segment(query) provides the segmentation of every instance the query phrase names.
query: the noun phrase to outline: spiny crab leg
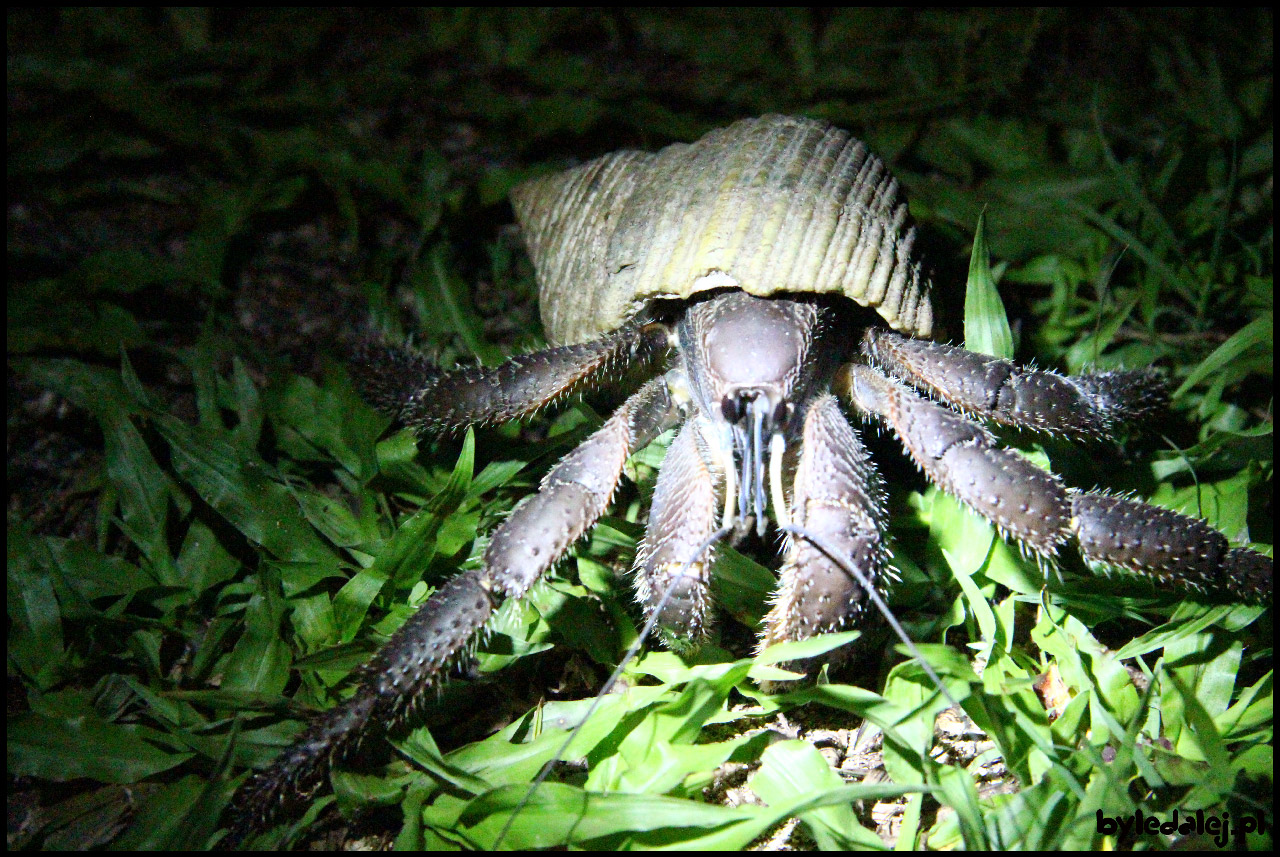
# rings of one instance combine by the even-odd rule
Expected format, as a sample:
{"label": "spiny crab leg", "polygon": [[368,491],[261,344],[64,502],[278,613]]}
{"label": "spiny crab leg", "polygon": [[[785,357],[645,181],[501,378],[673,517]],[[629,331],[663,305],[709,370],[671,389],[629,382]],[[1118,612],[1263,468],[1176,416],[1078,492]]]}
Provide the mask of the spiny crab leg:
{"label": "spiny crab leg", "polygon": [[607,336],[580,344],[562,346],[514,357],[495,367],[464,367],[443,372],[428,358],[410,350],[382,345],[365,347],[355,361],[356,377],[367,401],[405,424],[434,431],[450,430],[469,425],[506,422],[529,415],[583,387],[619,375],[635,364],[650,361],[668,348],[668,332],[659,324],[630,324]]}
{"label": "spiny crab leg", "polygon": [[355,696],[315,718],[299,740],[241,788],[234,802],[235,816],[227,846],[240,842],[249,832],[266,826],[284,807],[312,794],[323,782],[331,765],[342,761],[356,749],[370,722],[397,724],[429,689],[438,684],[487,623],[502,597],[521,597],[569,547],[592,527],[609,504],[628,457],[678,421],[679,409],[672,401],[662,378],[644,384],[602,427],[561,460],[544,478],[537,493],[522,501],[495,532],[486,551],[483,566],[449,580],[410,618],[360,672]]}
{"label": "spiny crab leg", "polygon": [[[717,528],[718,488],[724,480],[720,470],[724,455],[715,456],[711,441],[721,438],[704,418],[695,416],[681,428],[669,447],[654,490],[648,524],[635,561],[635,586],[637,598],[649,617],[655,615],[660,599],[667,599],[657,622],[666,640],[677,647],[703,635],[710,602],[710,572],[715,553],[709,546],[701,552],[697,550]],[[732,460],[726,473],[733,473]],[[728,520],[721,528],[733,524]]]}
{"label": "spiny crab leg", "polygon": [[836,384],[859,409],[889,422],[912,458],[933,482],[997,525],[1002,530],[1045,557],[1055,557],[1063,544],[1074,535],[1085,558],[1191,588],[1260,601],[1271,596],[1272,560],[1247,549],[1230,549],[1225,537],[1202,521],[1128,499],[1067,489],[1057,477],[1037,467],[1016,453],[997,448],[989,433],[945,408],[925,399],[867,366],[851,365],[842,370]]}
{"label": "spiny crab leg", "polygon": [[1115,427],[1136,421],[1165,407],[1168,393],[1160,373],[1150,369],[1071,376],[1020,367],[1015,363],[955,347],[912,339],[879,329],[865,331],[862,350],[876,367],[959,410],[1005,424],[1079,439],[1107,437]]}
{"label": "spiny crab leg", "polygon": [[800,460],[794,476],[790,517],[794,526],[819,535],[825,545],[820,547],[807,538],[789,538],[777,596],[767,617],[761,647],[849,627],[860,617],[867,603],[862,584],[827,554],[829,548],[860,571],[875,586],[882,588],[888,556],[879,520],[883,520],[882,488],[865,450],[832,395],[822,395],[811,404],[804,417]]}

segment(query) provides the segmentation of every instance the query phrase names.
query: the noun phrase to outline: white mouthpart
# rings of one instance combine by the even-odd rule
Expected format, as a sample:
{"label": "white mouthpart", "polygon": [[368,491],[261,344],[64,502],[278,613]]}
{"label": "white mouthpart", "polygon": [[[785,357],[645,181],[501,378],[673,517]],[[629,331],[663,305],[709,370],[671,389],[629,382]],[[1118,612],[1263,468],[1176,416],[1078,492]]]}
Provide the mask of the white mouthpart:
{"label": "white mouthpart", "polygon": [[774,515],[779,528],[785,528],[790,526],[790,518],[784,495],[782,475],[782,460],[786,445],[783,436],[780,432],[774,432],[770,439],[770,453],[769,472],[771,501],[773,505]]}

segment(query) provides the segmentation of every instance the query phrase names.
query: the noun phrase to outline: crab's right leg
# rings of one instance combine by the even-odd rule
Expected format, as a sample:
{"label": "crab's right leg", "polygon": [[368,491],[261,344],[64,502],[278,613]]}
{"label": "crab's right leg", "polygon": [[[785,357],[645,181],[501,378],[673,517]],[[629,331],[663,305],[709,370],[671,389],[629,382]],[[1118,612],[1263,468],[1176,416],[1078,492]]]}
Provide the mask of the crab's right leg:
{"label": "crab's right leg", "polygon": [[[867,330],[862,349],[877,367],[962,411],[1008,425],[1080,438],[1103,438],[1125,424],[1135,423],[1167,405],[1167,392],[1161,373],[1148,369],[1068,376],[1021,367],[1007,361],[953,347],[908,338],[881,330]],[[1246,548],[1231,548],[1225,537],[1203,521],[1126,498],[1074,490],[1068,492],[1070,527],[1085,558],[1193,589],[1223,593],[1249,600],[1267,600],[1271,595],[1273,559]],[[911,410],[923,415],[928,410],[911,405],[898,409],[894,427],[915,425],[914,433],[923,438],[921,426],[931,423],[928,435],[964,446],[981,442],[968,438],[973,429],[944,414],[942,419],[903,420]],[[1036,473],[1031,480],[1009,486],[1015,497],[1019,491],[1047,517],[1033,528],[1046,534],[1058,511],[1048,511],[1057,492]],[[967,449],[963,454],[985,460],[969,477],[986,472],[994,485],[1004,479],[991,468],[1011,474],[1029,467],[1014,454],[997,450],[977,454]],[[976,494],[961,498],[983,514],[983,499]],[[871,399],[908,401],[903,396]],[[923,450],[928,443],[916,441],[917,449]],[[1031,543],[1042,552],[1049,545]],[[939,463],[922,465],[926,472]]]}
{"label": "crab's right leg", "polygon": [[636,556],[634,586],[647,617],[651,617],[665,598],[658,624],[667,643],[678,650],[704,635],[710,603],[709,583],[715,548],[707,543],[717,527],[719,485],[723,480],[723,469],[713,452],[714,436],[708,436],[708,423],[704,417],[694,416],[680,429],[669,447],[658,474],[645,533]]}
{"label": "crab's right leg", "polygon": [[564,552],[593,525],[606,508],[621,476],[626,458],[677,422],[681,411],[660,377],[645,384],[597,431],[565,457],[544,478],[537,493],[522,501],[492,536],[481,567],[446,582],[361,670],[359,687],[352,698],[317,716],[295,744],[280,754],[270,768],[247,781],[234,800],[230,844],[238,843],[248,833],[266,826],[284,808],[310,795],[324,780],[331,765],[354,751],[370,727],[394,725],[423,694],[440,680],[486,624],[502,597],[521,597]]}
{"label": "crab's right leg", "polygon": [[615,376],[631,366],[652,360],[668,347],[668,332],[663,326],[630,324],[607,336],[585,343],[555,347],[514,357],[495,367],[463,367],[444,372],[427,357],[404,348],[366,345],[353,363],[354,376],[365,398],[376,407],[408,425],[433,431],[447,430],[477,423],[494,423],[524,417],[585,386]]}
{"label": "crab's right leg", "polygon": [[[805,413],[800,460],[792,483],[791,524],[821,541],[821,545],[802,535],[790,534],[779,586],[761,644],[762,648],[777,642],[794,641],[849,627],[858,620],[869,600],[865,592],[865,583],[883,589],[888,558],[880,523],[884,518],[882,486],[869,457],[832,395],[818,397]],[[825,552],[830,549],[864,576],[859,580]]]}

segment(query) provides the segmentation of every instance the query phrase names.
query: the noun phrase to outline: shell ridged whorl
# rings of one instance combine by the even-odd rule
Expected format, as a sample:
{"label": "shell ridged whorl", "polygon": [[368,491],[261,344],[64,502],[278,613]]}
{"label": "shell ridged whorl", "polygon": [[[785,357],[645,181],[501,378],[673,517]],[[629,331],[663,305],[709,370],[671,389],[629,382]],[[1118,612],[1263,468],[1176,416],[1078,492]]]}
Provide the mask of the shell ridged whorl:
{"label": "shell ridged whorl", "polygon": [[513,191],[512,200],[537,272],[544,326],[553,345],[587,341],[615,329],[656,298],[684,298],[709,289],[735,286],[760,297],[776,293],[839,293],[875,310],[895,329],[927,338],[933,321],[927,286],[911,256],[915,230],[906,227],[906,206],[897,202],[897,183],[880,160],[846,132],[818,120],[771,115],[742,121],[710,133],[692,144],[675,144],[653,153],[620,150],[570,170],[525,182]]}

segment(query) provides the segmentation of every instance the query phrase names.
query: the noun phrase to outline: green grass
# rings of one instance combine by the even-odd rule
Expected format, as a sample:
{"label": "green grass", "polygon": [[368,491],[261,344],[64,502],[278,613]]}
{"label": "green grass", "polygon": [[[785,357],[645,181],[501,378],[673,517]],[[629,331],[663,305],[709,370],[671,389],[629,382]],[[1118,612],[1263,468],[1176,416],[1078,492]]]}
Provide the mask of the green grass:
{"label": "green grass", "polygon": [[[249,768],[263,766],[298,733],[308,715],[350,692],[350,674],[430,593],[459,569],[475,566],[487,536],[561,454],[599,422],[610,400],[574,403],[528,427],[497,426],[450,439],[387,432],[387,422],[358,400],[342,363],[365,326],[413,333],[445,359],[491,362],[539,343],[528,263],[502,230],[505,192],[521,177],[618,148],[687,139],[745,114],[803,111],[850,128],[893,162],[920,221],[947,337],[995,346],[1006,310],[959,286],[983,209],[996,284],[1013,327],[1007,340],[1017,358],[1074,371],[1158,365],[1175,389],[1170,416],[1113,446],[1009,439],[1077,485],[1131,491],[1265,549],[1272,542],[1272,159],[1270,13],[1232,23],[1208,13],[10,13],[8,748],[12,846],[25,848],[205,848],[217,841],[220,813]],[[932,666],[995,745],[970,770],[931,757],[935,715],[943,706],[917,663],[891,654],[880,672],[766,696],[757,688],[794,652],[744,658],[731,630],[690,660],[649,648],[562,755],[566,763],[515,813],[639,628],[625,573],[640,533],[661,444],[634,457],[633,477],[601,525],[524,601],[502,607],[475,671],[428,702],[389,758],[335,775],[305,815],[261,843],[320,841],[339,810],[400,847],[741,848],[799,816],[804,845],[881,848],[867,810],[877,800],[903,799],[902,846],[997,848],[1164,847],[1159,836],[1103,840],[1094,818],[1174,811],[1271,815],[1271,612],[1092,573],[1073,557],[1051,576],[893,460],[880,464],[905,478],[890,488],[895,564],[902,578],[891,600]],[[783,735],[779,712],[807,735],[864,719],[885,731],[884,784],[847,784],[811,742]],[[730,622],[758,623],[777,560],[727,551],[715,587]],[[1071,694],[1052,723],[1030,683],[1052,664]],[[703,798],[719,788],[726,762],[766,805],[728,805]],[[998,754],[1018,789],[983,793],[975,768]]]}

